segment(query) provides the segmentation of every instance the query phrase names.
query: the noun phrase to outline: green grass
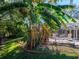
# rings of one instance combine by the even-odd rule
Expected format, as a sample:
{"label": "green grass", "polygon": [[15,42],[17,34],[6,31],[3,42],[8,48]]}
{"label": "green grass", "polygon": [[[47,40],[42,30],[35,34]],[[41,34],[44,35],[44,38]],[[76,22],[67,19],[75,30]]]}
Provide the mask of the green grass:
{"label": "green grass", "polygon": [[18,43],[15,41],[8,41],[10,42],[6,43],[5,44],[0,46],[1,48],[2,46],[2,50],[0,50],[0,59],[79,59],[75,56],[66,56],[65,54],[61,54],[59,53],[53,54],[53,52],[52,52],[48,54],[32,54],[24,52],[19,46],[18,48]]}

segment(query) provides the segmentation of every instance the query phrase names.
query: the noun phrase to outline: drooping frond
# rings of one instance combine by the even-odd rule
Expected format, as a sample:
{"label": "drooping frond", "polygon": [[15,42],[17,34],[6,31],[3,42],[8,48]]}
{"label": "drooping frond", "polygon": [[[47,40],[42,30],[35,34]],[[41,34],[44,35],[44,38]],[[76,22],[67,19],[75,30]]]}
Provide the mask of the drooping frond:
{"label": "drooping frond", "polygon": [[[37,3],[37,5],[35,7],[32,6],[31,7],[29,5],[27,5],[27,3],[11,3],[3,6],[4,6],[0,7],[0,14],[6,11],[11,10],[16,8],[20,9],[21,8],[21,11],[20,12],[21,12],[21,14],[23,14],[24,17],[29,16],[30,17],[32,23],[38,23],[38,22],[41,22],[41,19],[43,19],[45,23],[46,22],[50,28],[56,29],[60,28],[61,25],[62,24],[64,25],[64,27],[66,27],[66,24],[65,23],[68,23],[70,20],[74,22],[77,22],[72,17],[62,11],[62,9],[69,8],[71,7],[72,8],[73,6],[68,6],[68,5],[65,5],[65,6],[55,6],[55,5],[52,5],[47,3]],[[30,7],[29,9],[25,10],[24,9],[22,10],[23,7],[27,8]],[[25,13],[26,11],[28,12],[26,16],[26,13]],[[42,17],[39,17],[39,15]],[[24,15],[23,13],[25,13]],[[29,11],[26,10],[29,10]],[[25,12],[22,12],[25,11]],[[31,9],[32,8],[32,9]]]}
{"label": "drooping frond", "polygon": [[71,9],[75,7],[74,5],[58,5],[57,7],[61,8],[62,9]]}
{"label": "drooping frond", "polygon": [[[77,22],[70,16],[67,14],[63,12],[61,7],[55,6],[54,5],[51,5],[46,3],[43,3],[43,4],[42,3],[38,4],[39,7],[37,7],[38,9],[41,10],[42,12],[45,12],[43,14],[43,16],[48,18],[48,21],[46,20],[47,22],[51,23],[51,19],[54,20],[56,22],[56,24],[60,25],[60,23],[63,24],[64,27],[66,28],[68,28],[66,27],[66,23],[69,23],[69,21],[72,21],[72,22]],[[54,25],[57,26],[57,25]],[[49,16],[51,16],[49,17]],[[65,22],[67,22],[65,23]],[[64,8],[63,8],[64,9]],[[47,13],[47,14],[46,14]],[[52,16],[53,16],[53,17]],[[53,19],[52,18],[53,18]]]}

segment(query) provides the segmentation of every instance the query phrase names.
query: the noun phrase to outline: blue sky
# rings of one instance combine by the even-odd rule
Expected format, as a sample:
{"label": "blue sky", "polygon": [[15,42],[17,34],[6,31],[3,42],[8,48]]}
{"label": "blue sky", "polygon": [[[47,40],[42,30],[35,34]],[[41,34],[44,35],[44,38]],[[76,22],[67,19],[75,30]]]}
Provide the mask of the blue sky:
{"label": "blue sky", "polygon": [[[70,4],[70,0],[63,0],[61,3],[61,1],[56,4],[60,5],[65,5]],[[79,5],[79,0],[73,0],[73,4]],[[47,2],[48,0],[45,1]]]}
{"label": "blue sky", "polygon": [[59,5],[65,5],[69,4],[69,0],[64,0],[61,2],[62,1],[56,3]]}
{"label": "blue sky", "polygon": [[[64,0],[61,2],[56,3],[60,5],[65,5],[70,4],[70,0]],[[73,0],[73,4],[79,5],[79,0]]]}
{"label": "blue sky", "polygon": [[74,4],[79,5],[79,0],[74,0]]}

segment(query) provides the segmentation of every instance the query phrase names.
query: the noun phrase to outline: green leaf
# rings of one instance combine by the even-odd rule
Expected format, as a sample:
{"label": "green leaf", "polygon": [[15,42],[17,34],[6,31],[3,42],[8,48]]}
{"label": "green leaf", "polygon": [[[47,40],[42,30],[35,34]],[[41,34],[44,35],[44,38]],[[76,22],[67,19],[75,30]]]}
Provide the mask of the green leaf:
{"label": "green leaf", "polygon": [[48,21],[49,22],[52,20],[54,20],[60,28],[61,23],[59,21],[56,17],[45,12],[41,14],[45,16],[43,17],[48,17],[49,18]]}
{"label": "green leaf", "polygon": [[61,8],[58,7],[47,3],[40,3],[36,6],[46,7],[47,8],[51,8],[57,11],[57,10],[60,11],[61,11]]}
{"label": "green leaf", "polygon": [[58,5],[57,7],[61,8],[62,9],[71,9],[75,7],[74,5]]}
{"label": "green leaf", "polygon": [[76,20],[69,15],[63,12],[62,11],[63,15],[66,15],[69,19],[70,20],[73,22],[76,22]]}
{"label": "green leaf", "polygon": [[29,5],[22,3],[11,3],[9,4],[5,4],[4,6],[0,7],[0,13],[2,13],[6,11],[8,11],[12,9],[24,7],[27,7]]}

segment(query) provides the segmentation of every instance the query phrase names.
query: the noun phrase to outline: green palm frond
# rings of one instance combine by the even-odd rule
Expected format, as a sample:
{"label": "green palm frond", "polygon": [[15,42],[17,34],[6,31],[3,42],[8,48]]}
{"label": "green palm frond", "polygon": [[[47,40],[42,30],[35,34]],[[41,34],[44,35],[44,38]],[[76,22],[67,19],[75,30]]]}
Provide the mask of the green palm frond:
{"label": "green palm frond", "polygon": [[48,17],[48,23],[49,21],[49,24],[52,19],[56,22],[59,27],[60,27],[61,23],[59,21],[56,17],[45,12],[41,14],[45,15],[44,16]]}
{"label": "green palm frond", "polygon": [[62,17],[58,14],[56,15],[59,20],[61,23],[61,25],[63,25],[65,29],[68,29],[64,20],[63,21],[63,17]]}
{"label": "green palm frond", "polygon": [[46,3],[39,3],[38,6],[42,8],[46,7],[47,8],[51,8],[55,10],[61,11],[62,9],[56,6]]}
{"label": "green palm frond", "polygon": [[68,19],[72,21],[72,22],[76,22],[76,20],[69,15],[63,12],[61,13],[69,18]]}
{"label": "green palm frond", "polygon": [[[60,25],[60,21],[61,23],[67,30],[66,23],[69,23],[69,22],[71,20],[72,22],[76,22],[72,17],[62,11],[62,9],[65,9],[66,7],[73,7],[73,6],[67,6],[67,5],[65,7],[63,6],[62,7],[54,6],[54,5],[47,4],[45,3],[45,4],[42,4],[42,3],[37,5],[40,6],[41,8],[39,8],[41,11],[44,10],[44,8],[47,8],[44,14],[45,16],[49,17],[49,20],[50,18],[53,18],[53,19],[57,24]],[[55,11],[53,12],[53,10]],[[50,13],[49,11],[51,11]],[[51,13],[52,11],[53,13]],[[67,22],[65,23],[65,22]],[[50,10],[51,9],[51,10]],[[43,11],[44,12],[44,11]],[[47,14],[46,13],[47,13]],[[45,14],[46,14],[46,15]],[[52,17],[53,16],[53,17]],[[51,20],[50,20],[51,21]]]}
{"label": "green palm frond", "polygon": [[[26,10],[28,12],[27,15],[24,14],[23,16],[26,17],[26,16],[30,16],[31,22],[33,23],[37,23],[38,25],[38,22],[41,22],[41,18],[38,16],[41,15],[43,19],[51,28],[56,29],[60,27],[62,23],[66,29],[66,25],[65,22],[68,23],[69,23],[70,20],[74,22],[76,22],[72,17],[62,11],[62,9],[68,8],[72,8],[74,7],[70,5],[58,6],[53,5],[46,3],[36,3],[38,4],[34,7],[30,6],[26,3],[11,3],[6,5],[5,5],[1,7],[0,8],[0,14],[6,11],[18,8],[18,9],[21,8],[25,7],[26,8],[31,7],[27,10],[31,11],[29,12]],[[29,1],[30,1],[31,0],[29,0]],[[31,8],[32,8],[32,9],[31,10]]]}
{"label": "green palm frond", "polygon": [[[43,19],[48,25],[51,29],[56,29],[57,30],[60,26],[61,25],[58,19],[54,16],[49,16],[47,13],[45,16],[45,13],[43,13],[41,14]],[[48,15],[48,16],[47,17],[47,15]]]}
{"label": "green palm frond", "polygon": [[62,9],[71,9],[75,7],[74,5],[58,5],[57,7],[61,8]]}
{"label": "green palm frond", "polygon": [[42,3],[37,5],[41,7],[41,10],[46,7],[47,9],[51,8],[51,9],[56,11],[54,12],[58,12],[59,14],[59,12],[63,15],[68,16],[66,17],[70,18],[74,23],[75,21],[72,17],[65,13],[64,13],[60,7],[48,4],[44,3],[43,5]]}
{"label": "green palm frond", "polygon": [[42,19],[43,17],[43,19],[52,30],[55,29],[56,31],[59,27],[55,24],[51,22],[48,22],[49,19],[48,18],[43,16]]}

